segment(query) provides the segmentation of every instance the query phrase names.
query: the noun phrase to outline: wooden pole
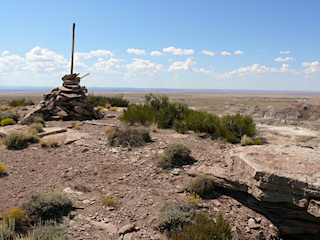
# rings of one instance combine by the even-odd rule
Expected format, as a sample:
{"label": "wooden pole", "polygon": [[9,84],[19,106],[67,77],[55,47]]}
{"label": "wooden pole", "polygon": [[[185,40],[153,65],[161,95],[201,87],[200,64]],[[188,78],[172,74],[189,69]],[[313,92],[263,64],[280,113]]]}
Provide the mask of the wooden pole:
{"label": "wooden pole", "polygon": [[71,63],[71,74],[73,74],[73,66],[74,52],[74,45],[75,31],[75,23],[73,23],[73,33],[72,44],[72,48]]}

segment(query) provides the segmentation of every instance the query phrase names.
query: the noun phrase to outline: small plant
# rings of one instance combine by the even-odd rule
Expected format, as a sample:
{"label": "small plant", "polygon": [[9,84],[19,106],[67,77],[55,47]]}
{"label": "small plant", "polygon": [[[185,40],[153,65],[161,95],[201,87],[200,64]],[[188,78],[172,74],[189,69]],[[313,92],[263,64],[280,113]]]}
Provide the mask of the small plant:
{"label": "small plant", "polygon": [[9,149],[13,149],[17,150],[18,149],[22,149],[28,146],[27,141],[26,135],[22,132],[17,131],[13,131],[8,134],[8,135],[3,138],[3,142],[7,147]]}
{"label": "small plant", "polygon": [[36,221],[40,219],[43,220],[54,219],[52,220],[58,219],[67,214],[71,211],[73,206],[72,202],[66,194],[55,191],[51,194],[47,194],[33,193],[27,202],[23,203],[23,207],[26,211],[28,216],[31,220]]}
{"label": "small plant", "polygon": [[253,145],[263,145],[264,144],[262,139],[258,138],[257,138],[253,140]]}
{"label": "small plant", "polygon": [[111,207],[116,207],[117,203],[117,202],[116,198],[111,195],[102,195],[101,197],[101,201],[104,206]]}
{"label": "small plant", "polygon": [[158,128],[157,124],[156,123],[152,123],[152,125],[150,127],[151,132],[156,132]]}
{"label": "small plant", "polygon": [[13,100],[9,102],[9,105],[12,107],[25,106],[30,105],[34,105],[34,102],[31,100],[27,100],[23,98],[24,99]]}
{"label": "small plant", "polygon": [[63,227],[59,226],[57,222],[50,220],[49,220],[42,223],[41,221],[33,227],[35,228],[31,234],[29,232],[29,236],[30,236],[32,240],[42,240],[46,239],[58,240],[67,240],[68,238],[65,234],[65,230]]}
{"label": "small plant", "polygon": [[209,239],[222,240],[232,240],[232,235],[231,228],[228,221],[224,220],[221,214],[218,217],[216,221],[215,221],[204,214],[203,213],[197,214],[195,218],[195,223],[186,225],[181,229],[176,230],[178,231],[171,231],[171,239],[176,240],[187,240],[194,239],[205,240]]}
{"label": "small plant", "polygon": [[115,96],[111,97],[103,96],[96,96],[92,94],[89,94],[87,98],[87,100],[88,102],[93,104],[96,106],[105,106],[108,104],[110,104],[110,106],[126,107],[129,105],[129,101],[125,99],[123,99],[123,96]]}
{"label": "small plant", "polygon": [[193,193],[193,192],[201,196],[202,197],[206,196],[208,194],[212,193],[214,189],[214,183],[213,179],[205,175],[199,175],[190,181],[188,185],[188,191]]}
{"label": "small plant", "polygon": [[29,125],[29,131],[32,131],[32,129],[35,129],[37,133],[39,133],[43,132],[43,127],[44,127],[42,123],[33,123]]}
{"label": "small plant", "polygon": [[184,199],[185,202],[187,203],[191,203],[195,205],[197,205],[201,202],[202,198],[194,192],[191,194],[192,193],[187,193]]}
{"label": "small plant", "polygon": [[72,126],[72,129],[77,130],[81,129],[80,128],[80,126],[78,122],[76,121],[74,121],[70,124],[72,124],[71,128]]}
{"label": "small plant", "polygon": [[11,118],[5,118],[7,119],[3,119],[0,123],[1,126],[14,125],[17,123]]}
{"label": "small plant", "polygon": [[0,121],[5,120],[3,119],[11,118],[16,122],[18,122],[18,114],[14,112],[10,111],[12,112],[1,112],[0,115]]}
{"label": "small plant", "polygon": [[181,144],[177,143],[172,143],[174,144],[169,144],[165,149],[163,153],[164,154],[159,155],[157,162],[157,165],[162,168],[165,169],[174,167],[178,167],[182,166],[186,164],[190,164],[193,160],[190,156],[191,150],[185,146]]}
{"label": "small plant", "polygon": [[118,131],[112,132],[108,135],[108,138],[110,146],[115,146],[132,147],[136,147],[144,145],[146,143],[151,141],[149,133],[149,129],[148,129],[141,127],[136,128],[130,127],[126,127],[128,128],[120,129],[116,130]]}
{"label": "small plant", "polygon": [[9,223],[7,223],[4,221],[0,221],[0,239],[4,239],[5,240],[10,239],[14,239],[15,233],[15,222],[13,218],[9,219]]}
{"label": "small plant", "polygon": [[105,113],[106,111],[106,110],[102,108],[102,109],[99,110],[100,113]]}
{"label": "small plant", "polygon": [[252,138],[246,135],[243,135],[241,139],[241,144],[242,146],[253,145],[254,142]]}
{"label": "small plant", "polygon": [[32,130],[31,128],[26,136],[26,140],[30,143],[38,143],[40,140],[40,136],[39,138],[37,130],[32,128]]}
{"label": "small plant", "polygon": [[117,111],[118,109],[118,107],[114,106],[116,107],[110,107],[109,110],[112,111]]}
{"label": "small plant", "polygon": [[156,228],[158,229],[162,232],[169,232],[190,223],[195,213],[194,207],[192,204],[180,203],[182,202],[165,201],[161,206],[158,218],[157,217]]}
{"label": "small plant", "polygon": [[46,147],[50,148],[54,148],[59,146],[59,141],[57,139],[53,138],[45,138],[47,139],[43,139],[40,141],[40,145],[42,148],[46,148]]}
{"label": "small plant", "polygon": [[10,109],[5,111],[7,112],[5,113],[12,113],[14,112]]}
{"label": "small plant", "polygon": [[30,125],[34,123],[40,123],[44,126],[45,126],[45,122],[42,118],[38,117],[34,117],[32,116],[28,118],[22,120],[21,123],[23,125]]}
{"label": "small plant", "polygon": [[2,175],[6,175],[7,173],[7,169],[4,165],[0,163],[0,177]]}
{"label": "small plant", "polygon": [[108,109],[112,106],[111,105],[110,103],[106,103],[105,107]]}
{"label": "small plant", "polygon": [[2,214],[2,218],[4,222],[8,225],[9,225],[10,221],[10,219],[14,219],[15,225],[17,225],[21,226],[24,218],[25,216],[25,211],[21,210],[17,208],[14,208],[8,212],[3,212]]}
{"label": "small plant", "polygon": [[106,135],[108,135],[117,131],[117,129],[116,128],[106,127],[105,131],[104,131]]}

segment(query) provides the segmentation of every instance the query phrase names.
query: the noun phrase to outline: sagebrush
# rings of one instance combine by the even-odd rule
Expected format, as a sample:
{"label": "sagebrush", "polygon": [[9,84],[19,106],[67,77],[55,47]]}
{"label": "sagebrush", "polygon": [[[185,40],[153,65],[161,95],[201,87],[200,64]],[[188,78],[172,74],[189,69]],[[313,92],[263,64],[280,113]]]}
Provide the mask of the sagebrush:
{"label": "sagebrush", "polygon": [[146,143],[151,141],[149,131],[149,129],[142,127],[124,127],[126,128],[119,129],[112,131],[108,134],[108,138],[110,146],[120,146],[132,148],[130,147],[136,147],[144,145]]}
{"label": "sagebrush", "polygon": [[187,147],[179,143],[172,143],[167,146],[164,150],[163,154],[159,155],[156,163],[157,165],[158,166],[164,169],[175,167],[180,167],[184,165],[189,164],[193,162],[193,158],[190,156],[191,150]]}

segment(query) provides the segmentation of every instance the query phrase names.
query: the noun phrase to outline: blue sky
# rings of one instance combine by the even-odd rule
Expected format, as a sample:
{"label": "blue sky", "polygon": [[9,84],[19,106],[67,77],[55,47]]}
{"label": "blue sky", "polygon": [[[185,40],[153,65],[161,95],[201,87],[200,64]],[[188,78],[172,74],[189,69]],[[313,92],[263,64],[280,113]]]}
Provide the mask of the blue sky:
{"label": "blue sky", "polygon": [[75,55],[74,72],[91,74],[82,80],[81,84],[90,87],[180,88],[185,89],[245,89],[268,90],[299,90],[320,91],[320,26],[320,0],[253,0],[249,1],[243,0],[206,1],[202,0],[149,0],[85,1],[81,0],[73,1],[62,0],[36,1],[0,0],[0,86],[61,86],[61,77],[70,72],[70,66],[72,31],[72,23],[76,23]]}

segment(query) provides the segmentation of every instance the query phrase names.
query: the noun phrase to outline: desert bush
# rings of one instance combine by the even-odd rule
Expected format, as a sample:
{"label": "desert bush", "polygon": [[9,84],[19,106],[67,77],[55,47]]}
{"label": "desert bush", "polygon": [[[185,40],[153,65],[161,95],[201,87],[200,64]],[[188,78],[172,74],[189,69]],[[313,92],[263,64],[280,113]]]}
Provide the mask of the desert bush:
{"label": "desert bush", "polygon": [[45,122],[44,119],[43,119],[39,117],[34,117],[32,116],[28,118],[22,120],[21,123],[23,125],[30,125],[34,123],[40,123],[44,126],[45,126]]}
{"label": "desert bush", "polygon": [[117,202],[116,198],[111,195],[103,195],[99,198],[101,199],[101,203],[105,206],[110,207],[116,207],[117,203]]}
{"label": "desert bush", "polygon": [[0,121],[5,120],[3,119],[11,118],[16,122],[18,122],[18,114],[14,112],[10,111],[12,112],[1,112],[0,115]]}
{"label": "desert bush", "polygon": [[23,203],[23,207],[26,211],[28,216],[32,221],[53,219],[54,220],[58,219],[67,214],[71,211],[73,206],[72,202],[66,194],[55,191],[49,194],[33,193],[27,202]]}
{"label": "desert bush", "polygon": [[195,216],[195,220],[193,224],[184,225],[183,229],[179,229],[176,231],[172,231],[171,235],[171,239],[176,240],[188,240],[192,239],[203,240],[213,239],[218,240],[227,240],[232,239],[232,235],[231,228],[228,222],[224,220],[221,214],[218,217],[216,221],[215,221],[202,213]]}
{"label": "desert bush", "polygon": [[41,147],[44,148],[48,147],[49,148],[54,148],[59,146],[59,141],[57,139],[53,138],[47,138],[45,139],[41,139],[40,144]]}
{"label": "desert bush", "polygon": [[223,116],[220,120],[219,133],[221,137],[226,138],[229,142],[234,143],[240,142],[241,137],[244,135],[251,137],[255,134],[255,126],[253,122],[253,120],[251,116],[242,116],[242,115],[238,113],[235,115],[229,115]]}
{"label": "desert bush", "polygon": [[258,138],[255,138],[253,141],[253,145],[263,145],[264,144],[262,139]]}
{"label": "desert bush", "polygon": [[29,131],[32,131],[32,129],[35,129],[37,133],[43,132],[43,127],[44,127],[42,123],[33,123],[29,125]]}
{"label": "desert bush", "polygon": [[249,145],[253,145],[253,139],[245,134],[245,136],[244,134],[241,138],[241,145],[244,146]]}
{"label": "desert bush", "polygon": [[26,138],[27,142],[32,143],[38,143],[40,140],[40,136],[39,138],[37,130],[32,128],[32,129],[29,130],[28,134],[26,134]]}
{"label": "desert bush", "polygon": [[30,234],[29,232],[29,238],[33,240],[42,240],[46,239],[51,240],[67,240],[68,238],[65,234],[65,230],[63,227],[59,226],[57,222],[50,220],[46,221],[44,223],[40,222],[35,225],[34,228],[33,232]]}
{"label": "desert bush", "polygon": [[193,159],[190,156],[191,150],[185,146],[179,143],[172,143],[167,146],[164,150],[163,154],[159,155],[156,164],[160,167],[164,169],[175,167],[179,167],[191,163]]}
{"label": "desert bush", "polygon": [[8,226],[10,223],[10,219],[14,219],[15,225],[16,226],[21,226],[24,220],[25,216],[25,211],[17,208],[14,208],[8,212],[3,212],[2,215],[2,221],[6,223]]}
{"label": "desert bush", "polygon": [[150,127],[150,131],[152,132],[156,132],[158,128],[157,124],[156,123],[152,123]]}
{"label": "desert bush", "polygon": [[34,102],[31,100],[27,100],[23,98],[21,99],[13,100],[9,102],[9,105],[12,107],[23,106],[34,105]]}
{"label": "desert bush", "polygon": [[105,106],[108,104],[110,104],[110,106],[125,107],[126,107],[129,105],[129,101],[125,99],[123,99],[123,96],[114,96],[110,97],[104,96],[96,96],[92,94],[89,94],[87,98],[87,101],[95,105],[96,106]]}
{"label": "desert bush", "polygon": [[191,222],[195,212],[194,206],[192,204],[180,203],[182,202],[165,201],[161,206],[159,214],[156,223],[155,227],[161,231],[162,232],[169,232],[185,225]]}
{"label": "desert bush", "polygon": [[0,163],[0,176],[3,175],[7,174],[7,169],[4,165]]}
{"label": "desert bush", "polygon": [[9,240],[14,239],[15,235],[15,223],[14,219],[9,219],[9,223],[7,223],[3,221],[0,222],[0,239],[7,240]]}
{"label": "desert bush", "polygon": [[201,202],[202,198],[199,196],[201,195],[199,195],[194,192],[192,193],[187,193],[184,199],[184,202],[189,203],[196,205],[197,205]]}
{"label": "desert bush", "polygon": [[5,118],[7,119],[3,119],[0,123],[1,126],[14,125],[17,123],[11,118]]}
{"label": "desert bush", "polygon": [[108,138],[110,146],[115,146],[132,147],[136,147],[144,145],[146,143],[151,141],[149,133],[149,129],[142,127],[135,128],[133,127],[127,127],[125,128],[116,130],[115,132],[111,132],[108,136]]}
{"label": "desert bush", "polygon": [[124,112],[121,118],[120,119],[125,122],[132,125],[136,123],[138,123],[144,125],[148,125],[153,122],[155,118],[153,113],[151,109],[148,105],[142,105],[132,104],[128,106],[128,107]]}
{"label": "desert bush", "polygon": [[109,110],[112,111],[117,111],[118,109],[118,107],[114,106],[115,107],[110,107]]}
{"label": "desert bush", "polygon": [[204,175],[199,175],[190,181],[187,188],[189,192],[193,193],[193,192],[203,197],[213,192],[214,188],[214,183],[213,179],[208,176]]}
{"label": "desert bush", "polygon": [[18,149],[22,149],[28,146],[26,135],[22,132],[17,131],[13,131],[8,134],[8,135],[3,138],[3,142],[6,146],[9,149],[13,149],[17,150]]}

